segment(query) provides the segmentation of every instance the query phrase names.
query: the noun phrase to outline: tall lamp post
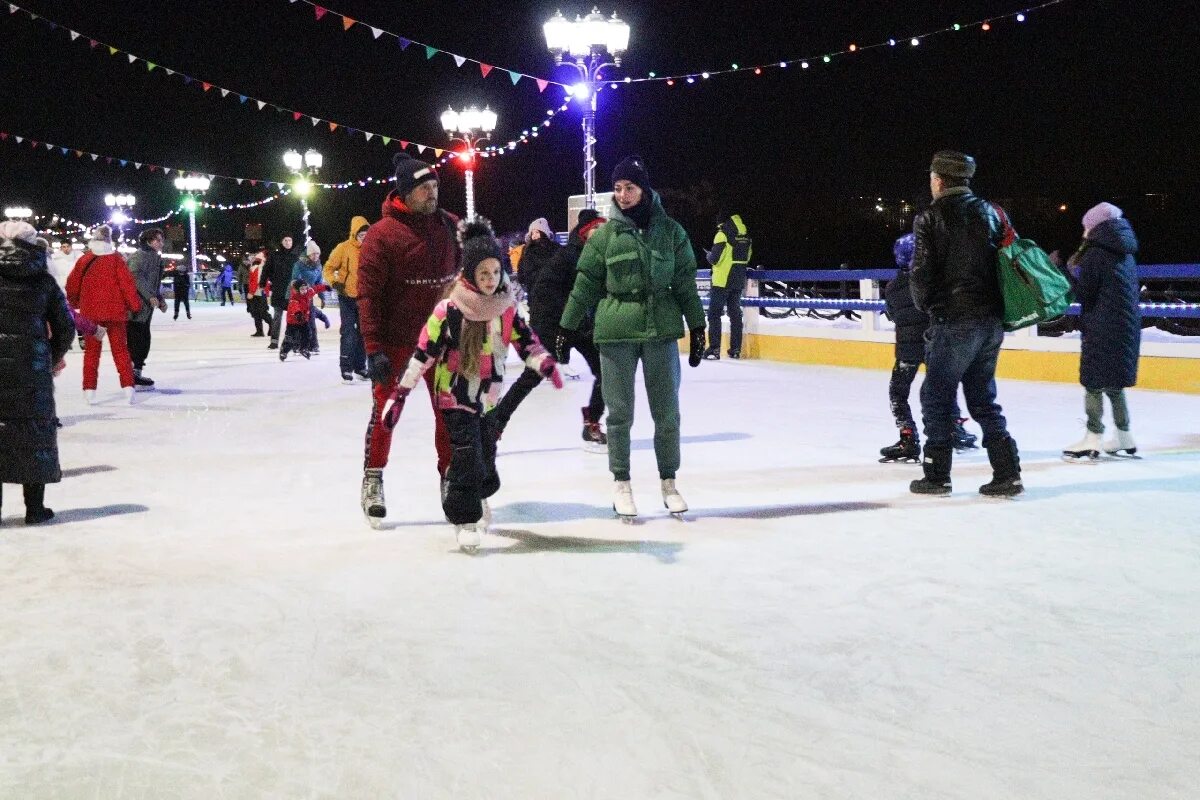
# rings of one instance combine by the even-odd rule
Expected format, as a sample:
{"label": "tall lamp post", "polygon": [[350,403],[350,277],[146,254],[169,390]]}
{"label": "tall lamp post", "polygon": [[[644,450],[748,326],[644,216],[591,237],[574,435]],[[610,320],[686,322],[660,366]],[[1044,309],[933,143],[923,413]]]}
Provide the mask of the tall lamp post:
{"label": "tall lamp post", "polygon": [[313,188],[312,178],[316,176],[323,165],[323,155],[311,147],[302,156],[297,150],[288,150],[283,156],[284,164],[297,179],[293,182],[293,190],[301,198],[303,211],[304,234],[305,242],[310,239],[309,207],[306,200]]}
{"label": "tall lamp post", "polygon": [[459,160],[464,164],[467,220],[472,222],[476,216],[475,211],[473,177],[476,151],[479,142],[489,138],[497,123],[497,115],[487,106],[482,112],[474,105],[460,112],[451,107],[441,114],[440,119],[443,128],[450,137],[451,142],[461,142],[465,147],[458,155]]}
{"label": "tall lamp post", "polygon": [[204,176],[189,175],[178,177],[174,180],[175,187],[186,195],[183,199],[181,206],[189,212],[190,258],[191,275],[195,275],[197,270],[197,251],[198,247],[196,231],[196,210],[198,203],[197,196],[201,195],[210,188],[210,179]]}
{"label": "tall lamp post", "polygon": [[630,26],[618,18],[615,12],[607,21],[596,7],[584,18],[576,17],[575,22],[569,22],[559,10],[543,27],[548,49],[555,56],[557,65],[569,64],[580,74],[581,82],[573,86],[570,92],[576,99],[588,103],[583,116],[585,201],[586,208],[595,208],[595,125],[597,106],[597,92],[604,68],[620,66],[621,54],[627,50],[630,36]]}
{"label": "tall lamp post", "polygon": [[104,198],[105,205],[111,209],[109,221],[117,226],[118,232],[118,241],[123,243],[123,225],[130,221],[127,210],[132,208],[136,202],[135,196],[131,194],[117,194],[107,193]]}

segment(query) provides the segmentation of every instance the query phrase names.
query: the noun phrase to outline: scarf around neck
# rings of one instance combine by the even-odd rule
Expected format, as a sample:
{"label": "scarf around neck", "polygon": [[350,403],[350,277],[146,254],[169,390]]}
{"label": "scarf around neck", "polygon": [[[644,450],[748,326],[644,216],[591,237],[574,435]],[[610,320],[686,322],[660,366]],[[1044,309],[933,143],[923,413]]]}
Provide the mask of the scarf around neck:
{"label": "scarf around neck", "polygon": [[514,304],[510,286],[507,282],[491,295],[485,295],[464,279],[460,277],[451,291],[449,298],[462,313],[466,319],[472,322],[488,322],[500,316]]}

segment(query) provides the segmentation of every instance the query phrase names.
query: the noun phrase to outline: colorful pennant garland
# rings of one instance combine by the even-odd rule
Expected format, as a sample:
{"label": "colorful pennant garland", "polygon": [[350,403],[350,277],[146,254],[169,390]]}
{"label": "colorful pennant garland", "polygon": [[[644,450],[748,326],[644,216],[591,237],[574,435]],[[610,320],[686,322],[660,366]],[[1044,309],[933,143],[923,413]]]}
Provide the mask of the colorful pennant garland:
{"label": "colorful pennant garland", "polygon": [[293,4],[301,2],[313,9],[315,21],[319,22],[328,15],[340,18],[343,31],[348,31],[356,25],[369,29],[374,39],[386,36],[396,40],[402,50],[406,51],[410,45],[416,44],[423,49],[426,62],[432,60],[436,55],[443,54],[453,59],[457,67],[461,68],[465,63],[469,62],[479,67],[482,77],[486,78],[493,70],[506,73],[515,87],[523,79],[534,80],[540,93],[544,91],[547,86],[552,84],[567,89],[568,85],[560,82],[485,63],[477,59],[451,52],[423,42],[396,34],[382,28],[374,27],[309,0],[288,0]]}
{"label": "colorful pennant garland", "polygon": [[[417,147],[422,152],[426,149],[442,149],[435,146],[355,128],[344,123],[325,119],[229,89],[170,68],[96,39],[87,38],[93,50],[102,45],[113,55],[120,53],[125,54],[130,64],[140,61],[146,63],[148,72],[159,68],[169,76],[177,76],[187,85],[198,84],[205,94],[217,88],[223,98],[234,97],[241,105],[252,99],[260,111],[269,106],[278,112],[290,115],[294,121],[308,120],[314,127],[324,122],[331,134],[340,129],[351,135],[362,134],[367,142],[377,138],[386,147],[396,140],[402,148]],[[10,16],[18,11],[24,12],[34,21],[41,20],[50,25],[52,30],[62,29],[71,34],[71,40],[87,36],[15,4],[9,3]]]}
{"label": "colorful pennant garland", "polygon": [[669,87],[681,82],[692,84],[718,76],[749,73],[760,75],[769,70],[781,70],[796,66],[806,70],[813,66],[830,63],[834,59],[882,48],[898,47],[902,43],[914,48],[930,37],[977,28],[984,33],[990,31],[996,23],[1011,20],[1022,23],[1034,12],[1063,3],[1069,0],[1050,0],[1021,10],[963,23],[954,23],[945,27],[906,37],[892,38],[866,45],[850,44],[843,49],[808,57],[801,57],[750,66],[742,66],[736,63],[726,68],[659,76],[653,71],[645,77],[626,77],[618,81],[607,82],[610,88],[615,89],[622,85],[656,82],[665,82]]}

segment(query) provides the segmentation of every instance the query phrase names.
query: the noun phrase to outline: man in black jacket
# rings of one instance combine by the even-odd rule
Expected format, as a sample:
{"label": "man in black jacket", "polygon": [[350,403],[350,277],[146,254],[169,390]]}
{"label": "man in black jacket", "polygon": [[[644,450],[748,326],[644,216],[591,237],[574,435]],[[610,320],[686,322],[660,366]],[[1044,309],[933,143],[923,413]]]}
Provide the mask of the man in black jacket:
{"label": "man in black jacket", "polygon": [[994,479],[980,488],[980,493],[989,496],[1014,496],[1023,492],[1017,446],[1008,431],[996,397],[995,371],[1003,336],[1003,301],[997,274],[997,251],[1004,237],[1004,226],[998,213],[988,202],[972,194],[969,183],[976,170],[974,158],[956,151],[936,152],[929,171],[933,204],[914,221],[916,244],[909,284],[915,306],[930,315],[931,324],[926,335],[926,378],[921,390],[922,415],[926,439],[923,462],[924,477],[910,484],[912,493],[942,495],[951,493],[953,425],[958,384],[962,384],[970,415],[981,425]]}
{"label": "man in black jacket", "polygon": [[266,280],[270,282],[270,303],[275,310],[270,329],[270,343],[267,349],[277,349],[286,317],[292,270],[298,257],[293,250],[293,236],[286,235],[281,238],[280,247],[270,253],[265,271]]}

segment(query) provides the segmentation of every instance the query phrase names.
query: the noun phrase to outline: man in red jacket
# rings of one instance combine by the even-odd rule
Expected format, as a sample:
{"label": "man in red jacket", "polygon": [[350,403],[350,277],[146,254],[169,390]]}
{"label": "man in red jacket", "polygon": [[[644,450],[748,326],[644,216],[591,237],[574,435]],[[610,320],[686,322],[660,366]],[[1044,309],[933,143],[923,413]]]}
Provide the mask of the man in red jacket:
{"label": "man in red jacket", "polygon": [[[362,509],[373,525],[386,516],[382,477],[391,446],[392,431],[380,422],[380,412],[415,350],[420,330],[447,287],[457,276],[460,255],[456,235],[457,218],[438,208],[438,176],[433,167],[402,152],[395,157],[395,188],[383,202],[381,219],[370,227],[360,248],[358,281],[360,325],[367,355],[367,367],[373,390],[373,406],[366,436],[365,470],[361,496]],[[430,370],[424,376],[434,408],[435,434],[439,475],[444,475],[451,458],[450,439],[437,409],[433,383],[434,371]]]}

